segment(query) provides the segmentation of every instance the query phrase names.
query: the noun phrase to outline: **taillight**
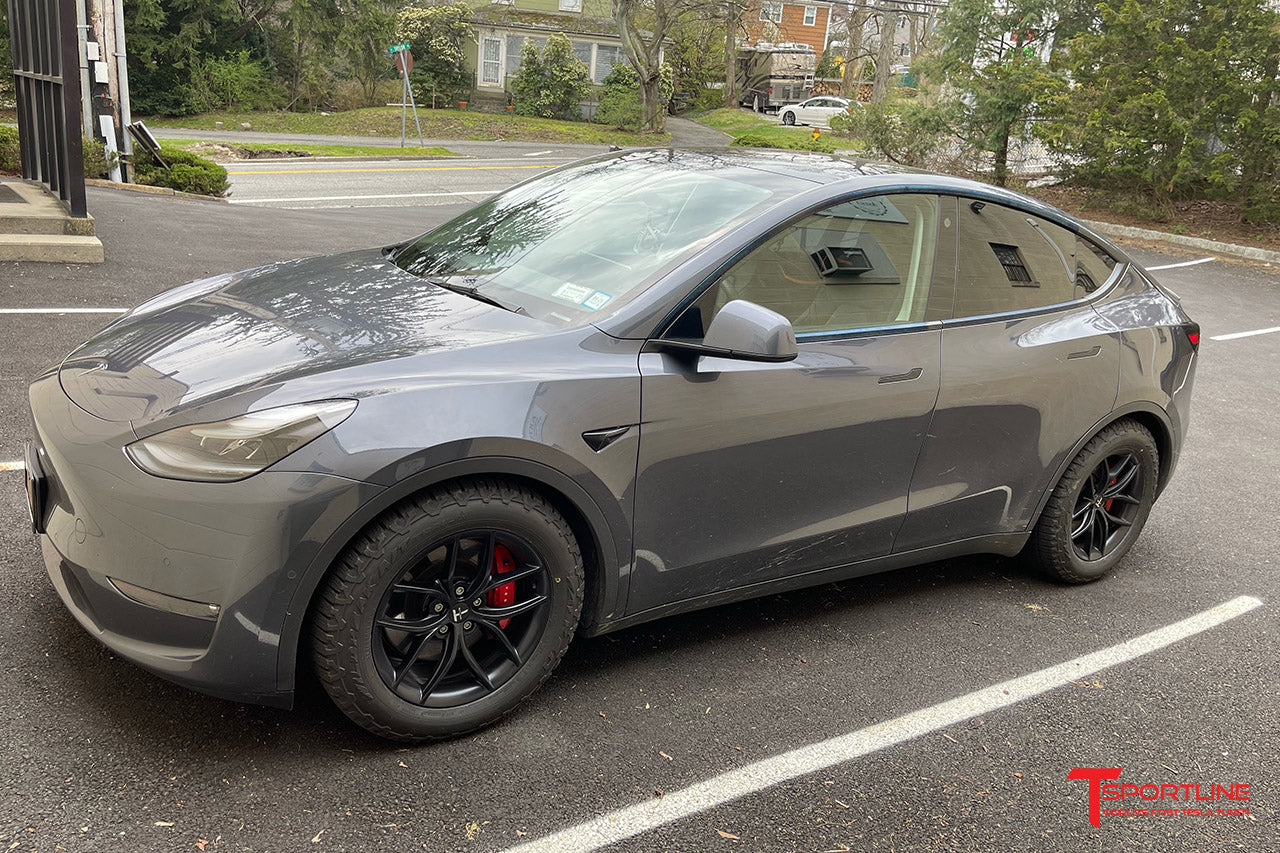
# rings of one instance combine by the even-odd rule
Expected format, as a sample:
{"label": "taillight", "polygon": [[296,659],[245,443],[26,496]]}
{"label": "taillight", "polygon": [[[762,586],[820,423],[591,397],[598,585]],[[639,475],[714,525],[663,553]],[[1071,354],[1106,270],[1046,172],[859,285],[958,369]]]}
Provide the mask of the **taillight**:
{"label": "taillight", "polygon": [[1200,328],[1198,324],[1193,322],[1186,322],[1182,327],[1190,343],[1194,348],[1198,348],[1200,341]]}

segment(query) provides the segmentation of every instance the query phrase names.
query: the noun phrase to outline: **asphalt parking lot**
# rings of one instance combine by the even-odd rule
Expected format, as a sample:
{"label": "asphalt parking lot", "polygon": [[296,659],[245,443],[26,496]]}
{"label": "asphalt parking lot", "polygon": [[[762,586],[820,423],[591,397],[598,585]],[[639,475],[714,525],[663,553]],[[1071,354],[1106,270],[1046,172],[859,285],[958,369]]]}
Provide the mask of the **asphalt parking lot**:
{"label": "asphalt parking lot", "polygon": [[[512,849],[633,851],[1098,850],[1202,851],[1278,849],[1280,668],[1274,649],[1280,621],[1280,525],[1276,518],[1280,333],[1214,338],[1280,326],[1280,269],[1134,247],[1147,265],[1182,264],[1155,273],[1179,295],[1204,332],[1190,435],[1179,468],[1132,553],[1114,576],[1080,589],[1051,585],[1000,557],[951,561],[685,615],[575,644],[555,676],[529,705],[500,725],[461,740],[411,748],[382,743],[348,724],[314,684],[304,684],[293,712],[232,704],[174,687],[114,657],[79,628],[55,596],[27,522],[20,471],[0,471],[0,742],[0,851],[362,851],[486,851]],[[190,201],[91,189],[89,199],[109,260],[96,267],[0,263],[0,464],[19,458],[27,429],[25,383],[111,319],[111,313],[47,313],[44,309],[116,309],[191,279],[284,258],[395,241],[442,221],[465,204],[297,211]],[[1088,820],[1088,784],[1066,777],[1076,767],[1123,768],[1123,783],[1250,785],[1249,801],[1180,804],[1249,810],[1248,816],[1103,816],[1097,829]],[[1243,597],[1260,600],[1138,655],[1115,654],[1117,645]],[[1106,649],[1113,664],[1021,694],[1009,682]],[[994,699],[966,717],[952,701],[995,685]],[[863,731],[866,748],[843,757],[831,739]],[[917,711],[933,722],[906,731],[889,723]],[[799,749],[783,773],[769,761]]]}

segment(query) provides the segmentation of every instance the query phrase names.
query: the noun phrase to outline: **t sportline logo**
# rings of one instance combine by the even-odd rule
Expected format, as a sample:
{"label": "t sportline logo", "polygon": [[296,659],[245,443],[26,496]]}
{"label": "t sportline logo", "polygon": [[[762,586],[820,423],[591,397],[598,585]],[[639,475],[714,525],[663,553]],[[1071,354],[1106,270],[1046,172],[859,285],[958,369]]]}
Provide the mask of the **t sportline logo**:
{"label": "t sportline logo", "polygon": [[[1067,779],[1083,779],[1089,781],[1089,820],[1092,825],[1100,828],[1101,815],[1129,817],[1139,816],[1180,817],[1249,816],[1248,808],[1223,809],[1200,806],[1176,806],[1177,802],[1194,802],[1249,801],[1249,783],[1236,783],[1228,786],[1212,783],[1203,792],[1200,784],[1122,784],[1107,781],[1118,779],[1123,768],[1073,768],[1068,775]],[[1161,806],[1132,808],[1102,808],[1102,801],[1120,801],[1121,805],[1129,798],[1159,802]],[[1175,804],[1165,805],[1165,800],[1172,800]]]}

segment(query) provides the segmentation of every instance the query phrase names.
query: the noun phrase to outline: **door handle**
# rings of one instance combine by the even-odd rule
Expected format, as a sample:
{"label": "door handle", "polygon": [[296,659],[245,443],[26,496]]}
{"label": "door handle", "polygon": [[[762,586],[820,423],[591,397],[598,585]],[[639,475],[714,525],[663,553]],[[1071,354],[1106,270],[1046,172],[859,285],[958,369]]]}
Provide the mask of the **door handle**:
{"label": "door handle", "polygon": [[1087,350],[1071,353],[1067,356],[1068,360],[1075,359],[1091,358],[1099,355],[1101,351],[1101,347],[1096,345]]}
{"label": "door handle", "polygon": [[923,371],[921,367],[916,367],[903,374],[881,376],[878,380],[878,384],[885,384],[895,382],[911,381],[917,379],[922,375]]}

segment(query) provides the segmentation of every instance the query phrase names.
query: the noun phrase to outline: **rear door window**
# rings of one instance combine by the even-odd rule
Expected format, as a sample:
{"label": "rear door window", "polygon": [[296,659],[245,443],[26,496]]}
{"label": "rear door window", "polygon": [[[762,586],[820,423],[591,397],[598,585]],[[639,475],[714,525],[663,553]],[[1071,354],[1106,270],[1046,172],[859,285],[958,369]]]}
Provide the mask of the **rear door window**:
{"label": "rear door window", "polygon": [[1066,229],[1035,216],[990,202],[960,198],[958,207],[959,247],[954,317],[961,318],[1028,310],[1071,301],[1085,294],[1087,289],[1077,285],[1076,235]]}

